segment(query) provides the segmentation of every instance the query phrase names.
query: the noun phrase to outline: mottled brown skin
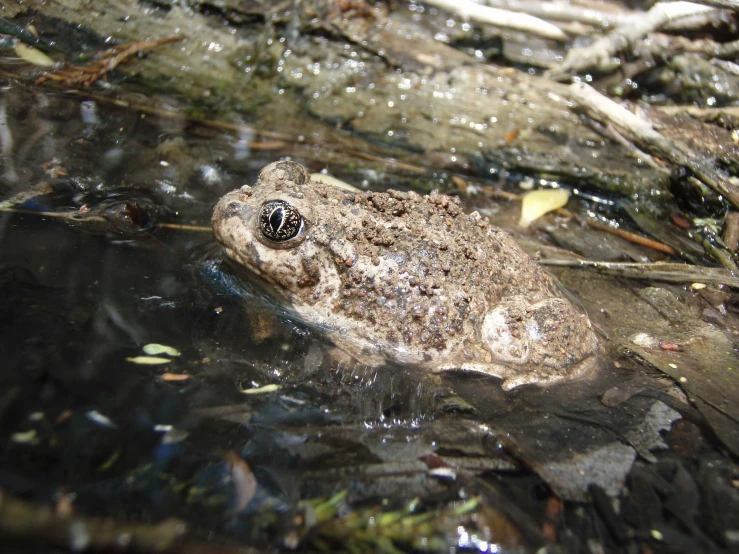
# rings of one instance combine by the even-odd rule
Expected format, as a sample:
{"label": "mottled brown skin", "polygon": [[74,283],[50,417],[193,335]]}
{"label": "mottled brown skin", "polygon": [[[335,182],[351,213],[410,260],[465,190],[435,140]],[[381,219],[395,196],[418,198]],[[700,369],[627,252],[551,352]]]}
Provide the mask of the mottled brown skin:
{"label": "mottled brown skin", "polygon": [[[229,259],[264,279],[303,321],[322,330],[336,345],[363,362],[380,363],[386,360],[424,367],[435,371],[456,369],[478,371],[506,379],[506,390],[526,383],[546,384],[582,375],[594,365],[597,340],[586,316],[576,311],[547,276],[504,231],[494,227],[476,213],[464,214],[457,199],[435,193],[425,197],[413,192],[350,192],[314,179],[297,163],[284,161],[266,166],[254,187],[245,186],[224,196],[215,208],[212,221],[216,236]],[[267,200],[284,200],[300,212],[304,223],[297,236],[283,242],[272,241],[261,232],[257,213]]]}

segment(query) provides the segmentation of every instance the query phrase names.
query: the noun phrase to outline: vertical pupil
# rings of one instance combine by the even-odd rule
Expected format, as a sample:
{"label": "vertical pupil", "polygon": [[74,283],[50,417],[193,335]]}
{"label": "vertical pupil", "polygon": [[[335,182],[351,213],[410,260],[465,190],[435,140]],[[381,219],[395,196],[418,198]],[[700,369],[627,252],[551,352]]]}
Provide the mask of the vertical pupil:
{"label": "vertical pupil", "polygon": [[260,209],[257,222],[263,236],[275,242],[282,242],[287,241],[299,235],[303,225],[303,220],[296,208],[289,203],[283,200],[271,200],[264,203]]}
{"label": "vertical pupil", "polygon": [[275,234],[279,232],[284,220],[284,210],[282,207],[278,207],[273,210],[269,217],[269,224]]}

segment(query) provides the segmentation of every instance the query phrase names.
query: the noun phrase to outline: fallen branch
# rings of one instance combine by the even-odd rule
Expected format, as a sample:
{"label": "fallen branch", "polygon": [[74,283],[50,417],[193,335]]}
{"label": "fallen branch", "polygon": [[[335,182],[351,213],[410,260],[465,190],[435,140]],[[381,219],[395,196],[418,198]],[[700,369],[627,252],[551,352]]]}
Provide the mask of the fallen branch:
{"label": "fallen branch", "polygon": [[569,37],[558,27],[541,19],[525,14],[481,5],[468,0],[424,0],[424,3],[435,6],[456,14],[463,18],[474,22],[523,31],[547,38],[565,41]]}
{"label": "fallen branch", "polygon": [[696,3],[723,9],[729,9],[735,11],[739,11],[739,1],[735,0],[694,0]]}
{"label": "fallen branch", "polygon": [[528,0],[485,0],[488,6],[521,14],[527,14],[531,16],[543,19],[570,23],[574,21],[600,28],[615,28],[635,13],[633,12],[612,12],[595,10],[591,8],[585,8],[581,5],[557,2],[543,2]]}
{"label": "fallen branch", "polygon": [[569,51],[561,64],[552,68],[549,72],[549,78],[563,78],[593,68],[601,72],[607,72],[617,68],[621,61],[615,58],[616,54],[626,51],[637,41],[644,38],[650,33],[659,29],[668,23],[680,19],[710,12],[713,8],[689,2],[656,3],[647,13],[635,15],[623,21],[616,30],[588,46],[581,48],[574,48]]}
{"label": "fallen branch", "polygon": [[713,167],[711,161],[695,153],[684,145],[672,142],[654,129],[652,125],[584,83],[576,83],[569,86],[572,97],[589,116],[598,121],[613,127],[621,134],[648,152],[670,162],[676,167],[685,169],[707,186],[724,197],[735,207],[739,207],[739,190],[730,182],[728,178]]}

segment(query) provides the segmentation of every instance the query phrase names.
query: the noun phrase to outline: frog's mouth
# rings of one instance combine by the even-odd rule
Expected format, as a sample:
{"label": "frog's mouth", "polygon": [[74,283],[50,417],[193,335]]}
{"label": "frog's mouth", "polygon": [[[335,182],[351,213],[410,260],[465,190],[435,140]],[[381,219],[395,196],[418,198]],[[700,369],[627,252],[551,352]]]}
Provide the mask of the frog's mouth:
{"label": "frog's mouth", "polygon": [[292,306],[292,301],[283,294],[275,281],[253,264],[244,259],[231,249],[222,245],[225,256],[225,261],[230,273],[256,287],[273,298],[282,305],[288,306]]}

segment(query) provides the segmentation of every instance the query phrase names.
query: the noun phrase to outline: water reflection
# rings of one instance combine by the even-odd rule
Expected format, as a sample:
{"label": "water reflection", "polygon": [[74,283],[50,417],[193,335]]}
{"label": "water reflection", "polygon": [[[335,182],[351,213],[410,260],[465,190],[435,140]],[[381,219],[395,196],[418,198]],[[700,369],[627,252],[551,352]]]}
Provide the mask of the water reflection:
{"label": "water reflection", "polygon": [[[645,490],[684,493],[681,483],[705,480],[707,495],[728,487],[733,465],[692,421],[670,425],[690,410],[674,387],[646,375],[627,360],[605,360],[599,379],[549,389],[525,388],[503,394],[498,380],[472,375],[433,377],[397,367],[369,368],[336,356],[331,346],[222,260],[208,229],[212,207],[222,194],[254,179],[259,169],[281,155],[303,156],[308,165],[321,155],[319,141],[269,139],[245,129],[193,128],[186,118],[160,118],[59,93],[39,94],[10,85],[0,95],[0,145],[3,157],[4,210],[0,215],[1,381],[0,394],[0,486],[13,496],[59,507],[70,501],[76,514],[109,516],[121,521],[160,521],[173,515],[188,523],[193,537],[258,545],[447,551],[452,548],[484,552],[529,551],[573,538],[573,517],[581,539],[618,547],[619,537],[607,511],[613,496],[644,519],[662,500],[642,498]],[[635,392],[607,405],[600,400],[605,392],[632,384]],[[179,356],[144,351],[152,342],[176,349]],[[690,464],[702,456],[721,470]],[[137,363],[142,356],[159,356],[163,363]],[[634,530],[645,528],[618,509]],[[695,438],[694,445],[677,447],[686,435]],[[387,174],[379,173],[367,185],[376,186]],[[607,499],[592,509],[594,499]]]}

